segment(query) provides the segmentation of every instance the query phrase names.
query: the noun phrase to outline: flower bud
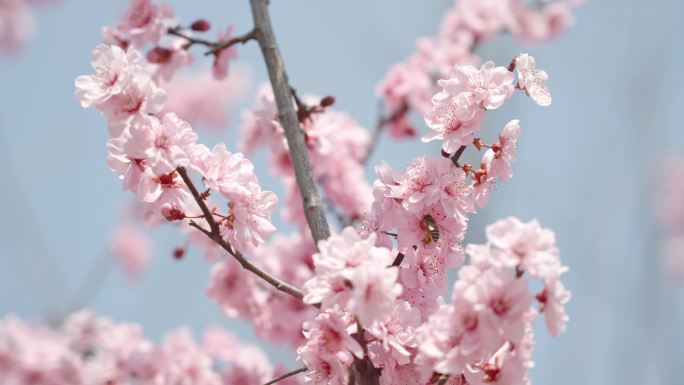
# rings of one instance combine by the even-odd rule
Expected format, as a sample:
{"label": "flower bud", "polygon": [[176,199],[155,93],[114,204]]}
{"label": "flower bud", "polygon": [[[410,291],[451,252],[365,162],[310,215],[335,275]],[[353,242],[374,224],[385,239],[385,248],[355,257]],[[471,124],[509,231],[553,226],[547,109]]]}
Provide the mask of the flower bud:
{"label": "flower bud", "polygon": [[320,106],[324,108],[328,107],[334,104],[336,99],[335,98],[334,96],[328,95],[329,96],[325,96],[320,102]]}
{"label": "flower bud", "polygon": [[155,64],[161,64],[165,63],[169,61],[173,55],[174,51],[172,50],[160,47],[155,47],[147,53],[146,57],[149,62]]}
{"label": "flower bud", "polygon": [[181,246],[180,246],[175,249],[174,248],[173,255],[174,259],[178,260],[182,259],[185,253],[185,247]]}
{"label": "flower bud", "polygon": [[210,23],[207,20],[203,19],[198,19],[191,24],[191,29],[194,31],[200,32],[204,32],[208,31],[211,27]]}

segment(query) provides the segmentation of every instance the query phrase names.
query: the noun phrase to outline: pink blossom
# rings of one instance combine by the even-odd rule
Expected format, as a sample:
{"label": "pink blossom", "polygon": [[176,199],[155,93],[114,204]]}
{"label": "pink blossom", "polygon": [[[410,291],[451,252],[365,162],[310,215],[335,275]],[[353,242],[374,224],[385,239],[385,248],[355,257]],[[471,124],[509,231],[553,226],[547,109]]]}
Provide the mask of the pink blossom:
{"label": "pink blossom", "polygon": [[254,107],[243,114],[244,121],[241,131],[241,142],[239,147],[248,154],[256,151],[259,147],[267,145],[275,152],[282,152],[285,147],[284,132],[282,127],[277,120],[278,111],[271,86],[267,83],[262,83],[257,90],[256,103]]}
{"label": "pink blossom", "polygon": [[558,1],[547,4],[540,8],[530,7],[522,1],[515,1],[511,2],[511,20],[508,27],[512,35],[516,38],[523,41],[535,43],[546,41],[555,38],[574,24],[574,17],[571,12],[571,7],[582,2],[571,0],[569,1]]}
{"label": "pink blossom", "polygon": [[103,26],[101,29],[102,41],[105,45],[110,46],[117,46],[125,51],[130,47],[130,43],[125,36],[121,32],[116,29],[109,26]]}
{"label": "pink blossom", "polygon": [[210,356],[205,353],[201,349],[193,339],[191,333],[188,329],[180,329],[164,337],[161,350],[164,360],[158,373],[155,377],[156,383],[171,384],[216,385],[221,385],[222,383],[217,373],[213,371],[213,361]]}
{"label": "pink blossom", "polygon": [[254,276],[244,269],[232,258],[226,258],[223,261],[216,263],[212,269],[209,285],[207,289],[207,296],[218,304],[223,312],[230,317],[238,317],[243,316],[249,313],[250,300],[252,296],[252,289],[255,285],[254,280]]}
{"label": "pink blossom", "polygon": [[565,310],[564,306],[571,298],[571,294],[557,277],[551,276],[545,279],[543,291],[536,297],[540,304],[540,310],[543,314],[545,319],[545,323],[549,332],[553,336],[557,336],[564,332],[569,318]]}
{"label": "pink blossom", "polygon": [[149,239],[145,234],[135,227],[128,225],[118,227],[113,233],[111,240],[111,252],[118,260],[129,278],[134,279],[139,278],[148,264],[151,256],[151,243]]}
{"label": "pink blossom", "polygon": [[124,190],[138,192],[138,187],[143,178],[150,177],[146,170],[145,159],[141,158],[130,158],[124,151],[124,146],[130,135],[127,131],[124,135],[110,139],[107,144],[107,148],[109,152],[108,159],[108,163],[111,170],[116,173],[118,178],[122,180]]}
{"label": "pink blossom", "polygon": [[[293,297],[281,295],[272,295],[273,290],[270,286],[264,285],[266,294],[257,298],[257,306],[252,307],[252,314],[254,325],[258,335],[267,340],[277,342],[287,342],[296,347],[303,343],[302,324],[318,314],[318,310]],[[285,281],[295,285],[300,286],[314,275],[314,269],[312,256],[316,251],[314,243],[309,236],[295,232],[288,236],[275,236],[271,242],[255,250],[255,257],[263,268]]]}
{"label": "pink blossom", "polygon": [[119,137],[137,116],[143,116],[155,114],[161,111],[164,106],[166,99],[166,93],[153,82],[147,73],[140,71],[134,74],[129,82],[124,88],[122,92],[112,96],[105,102],[97,106],[108,119],[108,129],[111,137]]}
{"label": "pink blossom", "polygon": [[[483,321],[494,331],[501,335],[506,339],[515,343],[521,341],[524,335],[525,325],[522,317],[531,305],[532,296],[528,289],[528,284],[526,280],[518,279],[513,271],[507,269],[491,268],[484,272],[478,280],[478,285],[483,294],[481,300],[485,307],[481,316]],[[455,287],[455,296],[457,291]]]}
{"label": "pink blossom", "polygon": [[432,91],[432,81],[424,70],[416,66],[399,63],[391,67],[385,79],[376,86],[376,94],[384,99],[387,104],[390,113],[394,113],[407,106],[422,113],[426,111],[430,108],[430,99]]}
{"label": "pink blossom", "polygon": [[483,208],[487,205],[493,189],[495,187],[496,179],[489,174],[487,163],[481,163],[480,168],[474,172],[473,176],[472,193],[475,203],[478,207]]}
{"label": "pink blossom", "polygon": [[307,351],[298,352],[300,361],[305,363],[307,370],[305,373],[305,383],[315,385],[347,385],[349,382],[349,364],[341,362],[340,359],[333,355],[319,355],[317,351],[313,350],[305,350]]}
{"label": "pink blossom", "polygon": [[513,174],[511,168],[511,163],[516,160],[516,155],[517,139],[521,132],[518,120],[513,120],[507,123],[499,137],[499,142],[492,145],[483,156],[482,162],[486,164],[489,171],[489,176],[505,181],[510,179]]}
{"label": "pink blossom", "polygon": [[538,70],[536,67],[535,59],[524,52],[518,56],[515,60],[516,67],[520,81],[520,86],[526,93],[529,96],[539,105],[545,107],[550,105],[552,101],[550,92],[545,83],[548,79],[548,76],[546,72],[542,70]]}
{"label": "pink blossom", "polygon": [[122,92],[135,73],[140,70],[139,63],[141,59],[141,54],[133,48],[129,48],[126,52],[117,46],[108,46],[100,43],[93,51],[91,55],[91,65],[95,71],[95,75],[84,75],[77,77],[75,81],[76,91],[76,98],[80,101],[82,106],[86,108],[106,102],[109,98]]}
{"label": "pink blossom", "polygon": [[[456,260],[456,264],[460,264],[460,245],[463,239],[465,231],[467,227],[467,219],[462,217],[453,216],[453,213],[449,213],[440,205],[429,206],[418,212],[414,213],[406,213],[403,217],[402,222],[396,223],[398,244],[401,249],[410,248],[415,246],[421,249],[431,249],[437,247],[445,254]],[[439,233],[438,239],[435,239],[430,228],[430,217]]]}
{"label": "pink blossom", "polygon": [[204,183],[206,187],[219,192],[229,199],[234,199],[240,196],[251,194],[252,186],[259,183],[254,172],[254,167],[252,163],[240,153],[232,153],[227,150],[224,143],[217,144],[210,152],[204,145],[197,145],[192,150],[192,163],[202,175],[204,179]]}
{"label": "pink blossom", "polygon": [[400,295],[402,290],[401,285],[396,282],[398,277],[398,268],[377,269],[372,266],[367,265],[355,269],[349,280],[353,288],[348,305],[350,311],[356,315],[362,325],[369,325],[375,321],[384,319],[387,315],[392,312],[394,305],[394,300]]}
{"label": "pink blossom", "polygon": [[355,329],[355,325],[351,325],[351,317],[335,309],[320,313],[314,320],[304,324],[304,334],[307,339],[307,343],[297,350],[298,357],[307,367],[305,378],[307,383],[316,384],[332,384],[347,385],[349,366],[353,361],[354,357],[363,358],[363,351],[359,343],[350,335]]}
{"label": "pink blossom", "polygon": [[[233,45],[229,47],[222,49],[216,53],[212,69],[214,78],[218,80],[226,78],[229,72],[229,61],[238,59],[237,47]],[[220,32],[218,35],[218,41],[225,42],[233,38],[233,26],[229,26],[225,32]]]}
{"label": "pink blossom", "polygon": [[502,66],[496,67],[493,61],[487,61],[478,69],[470,65],[463,65],[454,67],[446,79],[441,79],[437,82],[443,90],[433,97],[433,106],[446,99],[452,99],[462,110],[459,115],[465,120],[472,119],[477,109],[497,109],[514,93],[513,83],[514,75]]}
{"label": "pink blossom", "polygon": [[194,145],[198,138],[188,123],[181,120],[174,113],[166,113],[161,121],[153,116],[140,117],[134,120],[130,128],[130,136],[124,145],[124,150],[129,159],[146,159],[146,165],[156,174],[171,172],[180,166],[187,166],[189,162],[188,150]]}
{"label": "pink blossom", "polygon": [[523,385],[528,383],[525,370],[525,363],[511,344],[504,344],[499,351],[498,351],[490,358],[481,364],[469,366],[464,374],[468,384],[477,385]]}
{"label": "pink blossom", "polygon": [[161,38],[172,25],[174,13],[171,7],[166,5],[155,4],[150,0],[131,0],[129,7],[116,27],[130,42],[136,46],[141,46],[147,43],[157,44]]}
{"label": "pink blossom", "polygon": [[419,310],[412,307],[407,301],[397,301],[391,314],[387,319],[377,322],[368,329],[368,332],[378,339],[389,353],[394,361],[400,365],[410,364],[412,352],[408,350],[414,345],[415,331],[421,322],[421,318]]}
{"label": "pink blossom", "polygon": [[249,250],[261,243],[264,243],[268,238],[276,229],[271,222],[270,217],[276,207],[278,200],[277,196],[272,191],[262,191],[258,185],[251,185],[251,190],[249,194],[237,196],[231,199],[229,206],[230,211],[229,218],[225,232],[225,237],[240,250]]}
{"label": "pink blossom", "polygon": [[494,254],[507,267],[518,267],[535,277],[543,278],[549,275],[563,272],[567,269],[561,265],[558,250],[555,245],[555,235],[551,230],[542,228],[536,219],[525,224],[515,217],[509,217],[498,221],[486,227],[487,240],[501,251]]}
{"label": "pink blossom", "polygon": [[29,4],[26,0],[5,0],[0,3],[0,49],[5,53],[11,54],[17,51],[32,37],[35,23],[31,11]]}
{"label": "pink blossom", "polygon": [[323,310],[338,305],[354,313],[364,325],[369,325],[376,320],[382,320],[391,313],[393,301],[401,292],[401,286],[396,283],[398,272],[395,267],[388,267],[393,259],[388,249],[375,247],[375,234],[363,240],[352,227],[347,227],[338,235],[333,235],[328,239],[319,242],[319,253],[314,254],[313,258],[316,275],[304,284],[304,302],[311,304],[320,303]]}
{"label": "pink blossom", "polygon": [[462,114],[465,107],[461,105],[454,105],[455,100],[446,99],[440,101],[429,111],[425,115],[425,120],[429,127],[433,130],[421,138],[422,141],[427,143],[435,140],[443,140],[442,149],[447,153],[452,154],[456,152],[460,146],[466,146],[472,144],[474,139],[474,133],[480,130],[484,111],[478,109],[471,118],[467,120],[462,120]]}
{"label": "pink blossom", "polygon": [[472,30],[477,39],[486,39],[501,31],[506,25],[506,19],[508,11],[507,6],[508,1],[494,0],[460,0],[457,5],[457,9],[465,25]]}

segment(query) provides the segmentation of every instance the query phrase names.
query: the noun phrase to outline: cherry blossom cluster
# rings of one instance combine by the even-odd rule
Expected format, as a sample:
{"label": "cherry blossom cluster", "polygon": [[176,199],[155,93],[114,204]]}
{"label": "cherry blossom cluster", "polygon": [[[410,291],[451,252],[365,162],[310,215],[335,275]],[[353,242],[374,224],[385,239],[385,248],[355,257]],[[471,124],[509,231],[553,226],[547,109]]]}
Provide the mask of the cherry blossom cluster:
{"label": "cherry blossom cluster", "polygon": [[211,149],[197,142],[198,137],[189,124],[172,112],[161,114],[166,98],[165,91],[159,87],[141,64],[141,54],[131,45],[125,52],[120,46],[100,44],[90,57],[95,74],[80,76],[76,79],[76,97],[84,107],[97,107],[107,119],[111,138],[107,145],[109,152],[109,165],[122,181],[124,189],[132,192],[144,203],[149,222],[186,219],[188,210],[197,209],[180,175],[178,168],[188,168],[200,174],[207,188],[222,195],[228,201],[226,214],[214,213],[221,223],[222,235],[239,250],[249,250],[264,242],[275,229],[269,220],[278,200],[274,193],[261,190],[251,162],[239,153],[230,153],[222,143]]}
{"label": "cherry blossom cluster", "polygon": [[416,51],[405,61],[395,64],[391,67],[386,76],[377,86],[377,94],[384,100],[387,113],[384,123],[388,126],[390,136],[397,138],[414,137],[417,130],[410,121],[409,114],[412,110],[424,115],[431,107],[430,99],[434,92],[434,79],[447,77],[452,70],[455,64],[464,64],[476,65],[480,60],[475,53],[476,47],[500,34],[507,33],[522,41],[536,43],[549,40],[557,36],[573,24],[574,20],[570,9],[580,2],[576,0],[542,1],[510,0],[457,0],[442,20],[438,36],[419,38]]}
{"label": "cherry blossom cluster", "polygon": [[[553,232],[542,228],[536,220],[526,223],[510,216],[487,227],[486,231],[488,244],[482,245],[468,245],[469,264],[461,268],[452,292],[452,303],[437,310],[420,329],[418,339],[419,353],[417,359],[420,363],[433,365],[438,372],[453,375],[464,375],[469,384],[497,383],[514,384],[528,383],[525,369],[532,367],[531,353],[534,346],[532,322],[542,312],[549,332],[555,337],[564,331],[568,318],[563,307],[571,297],[559,279],[568,269],[560,263]],[[528,278],[540,279],[543,284],[542,290],[534,295],[528,282]],[[535,299],[539,307],[533,306]]]}
{"label": "cherry blossom cluster", "polygon": [[[188,238],[173,254],[181,259],[188,245],[204,250],[205,259],[213,264],[206,293],[226,316],[249,320],[260,338],[294,347],[307,384],[371,383],[374,375],[383,384],[527,384],[534,341],[532,322],[541,314],[554,337],[564,331],[567,318],[564,307],[571,296],[559,279],[568,269],[561,264],[552,231],[510,217],[487,227],[487,244],[463,246],[469,216],[485,206],[496,183],[510,179],[521,129],[518,119],[507,123],[493,144],[478,138],[485,112],[501,107],[518,89],[542,107],[552,104],[546,75],[528,54],[520,54],[506,68],[489,61],[475,68],[474,45],[503,31],[534,41],[550,38],[570,23],[566,1],[533,8],[521,0],[462,1],[446,16],[439,38],[422,41],[419,53],[407,64],[398,64],[379,88],[390,115],[381,121],[395,137],[415,132],[407,116],[412,109],[421,112],[430,131],[422,141],[441,141],[442,155],[414,158],[405,170],[395,171],[385,162],[376,167],[378,178],[371,186],[364,177],[364,165],[374,144],[367,132],[346,113],[334,110],[335,97],[300,96],[292,87],[260,86],[255,105],[243,114],[241,149],[248,154],[267,147],[270,169],[285,185],[284,219],[296,225],[299,232],[267,240],[275,230],[271,220],[279,198],[261,188],[252,163],[241,153],[233,153],[222,143],[210,148],[200,143],[189,119],[219,125],[224,118],[214,116],[215,106],[203,110],[204,96],[174,100],[168,94],[178,70],[193,61],[189,48],[202,45],[212,57],[212,76],[203,75],[210,94],[223,92],[214,82],[229,75],[229,64],[237,58],[236,44],[266,36],[262,29],[235,36],[230,26],[214,43],[197,36],[211,29],[201,18],[186,28],[175,20],[173,9],[147,0],[133,0],[118,25],[103,28],[104,43],[95,48],[90,59],[95,73],[76,78],[76,97],[84,108],[96,107],[107,120],[109,164],[126,189],[136,195],[147,224],[175,221]],[[107,383],[260,384],[278,375],[261,357],[222,332],[214,331],[199,345],[185,332],[172,333],[158,348],[142,339],[141,333],[81,313],[65,323],[67,329],[86,330],[97,341],[76,352],[65,331],[40,328],[74,362],[72,373],[88,373]],[[298,157],[309,156],[313,178],[321,188],[329,213],[339,217],[342,229],[327,237],[310,234],[303,206],[316,204],[295,175]],[[134,233],[121,231],[117,245],[131,272],[137,271],[146,251]],[[460,157],[469,148],[483,152],[479,166],[460,162]],[[7,367],[23,379],[25,364],[17,365],[0,355],[0,371]],[[445,301],[449,269],[460,268],[450,301]],[[300,142],[290,140],[294,121],[298,121],[305,147],[293,154]],[[125,357],[102,340],[114,336],[125,348]],[[5,334],[8,340],[22,333],[13,329]],[[540,291],[532,290],[531,279],[539,280]],[[281,99],[291,95],[291,107]],[[202,182],[195,185],[190,173]],[[37,370],[37,376],[53,372]]]}
{"label": "cherry blossom cluster", "polygon": [[664,234],[662,256],[665,269],[668,274],[679,281],[684,280],[684,161],[680,158],[672,158],[663,163],[662,170],[660,174],[658,193],[655,207],[657,216],[664,229]]}
{"label": "cherry blossom cluster", "polygon": [[[160,345],[145,338],[140,324],[118,323],[84,310],[73,314],[57,327],[51,327],[37,323],[28,323],[10,315],[0,321],[0,376],[3,384],[29,385],[34,384],[69,385],[120,384],[155,385],[170,384],[223,385],[260,385],[284,372],[282,368],[274,368],[266,356],[258,347],[241,342],[231,333],[216,327],[206,329],[200,341],[195,340],[188,329],[181,328],[166,335]],[[281,383],[294,385],[300,383],[296,376]]]}
{"label": "cherry blossom cluster", "polygon": [[[368,356],[376,368],[381,369],[380,384],[396,384],[399,378],[404,384],[426,384],[436,373],[452,376],[457,383],[482,384],[529,384],[526,369],[532,366],[531,356],[534,345],[532,323],[538,315],[543,314],[549,332],[556,337],[564,330],[568,318],[563,307],[571,297],[559,279],[568,269],[561,264],[553,232],[540,226],[536,220],[526,223],[512,217],[497,222],[486,229],[488,243],[484,245],[468,245],[469,264],[459,269],[459,277],[453,287],[451,303],[445,304],[439,296],[446,284],[446,267],[437,255],[420,253],[416,249],[393,264],[396,253],[385,247],[375,246],[375,234],[364,239],[354,228],[348,228],[319,244],[319,252],[312,256],[316,275],[304,284],[305,302],[319,306],[322,311],[315,319],[304,324],[305,345],[298,349],[299,358],[307,367],[306,382],[316,384],[348,384],[349,366],[356,360]],[[532,291],[529,279],[540,279],[543,288],[537,293]],[[432,297],[433,306],[423,306],[419,297]],[[420,294],[415,294],[416,288],[423,289]]]}
{"label": "cherry blossom cluster", "polygon": [[[119,22],[112,26],[106,26],[102,28],[103,41],[106,45],[119,47],[126,51],[130,47],[134,47],[139,51],[147,50],[140,63],[151,76],[153,80],[165,90],[168,96],[165,112],[173,112],[193,125],[216,129],[223,127],[228,121],[228,106],[232,105],[247,84],[244,75],[236,76],[227,79],[229,71],[229,62],[237,58],[237,50],[233,45],[222,49],[213,48],[211,52],[214,60],[210,71],[178,75],[178,71],[195,63],[195,58],[190,49],[195,43],[192,35],[206,33],[211,27],[207,21],[198,20],[185,29],[179,26],[172,8],[167,5],[154,3],[150,0],[132,0]],[[226,31],[217,34],[218,40],[231,38],[232,25]]]}
{"label": "cherry blossom cluster", "polygon": [[[312,96],[293,100],[300,118],[313,168],[314,177],[321,186],[330,205],[336,208],[341,216],[353,220],[360,219],[363,214],[367,212],[371,204],[371,188],[364,175],[363,161],[365,157],[369,140],[368,132],[345,113],[333,110],[329,106],[335,101],[330,97],[319,99]],[[251,109],[245,112],[242,130],[242,147],[246,153],[251,153],[264,146],[270,150],[270,166],[272,172],[282,180],[288,194],[285,199],[286,203],[284,217],[294,223],[306,226],[305,216],[300,203],[301,199],[295,182],[294,173],[283,129],[278,119],[278,113],[271,88],[267,85],[262,85],[259,89],[255,106]]]}
{"label": "cherry blossom cluster", "polygon": [[[508,68],[497,66],[491,61],[485,63],[478,69],[470,65],[456,66],[445,79],[441,79],[437,82],[441,89],[432,99],[433,106],[425,115],[425,121],[433,131],[421,138],[425,142],[441,139],[443,155],[455,155],[460,147],[472,144],[479,150],[484,146],[488,148],[483,157],[479,169],[472,169],[470,165],[462,167],[466,173],[472,172],[474,182],[473,191],[477,205],[482,208],[487,204],[493,184],[498,180],[507,181],[512,175],[511,164],[516,158],[517,139],[521,132],[518,120],[511,120],[504,128],[499,136],[499,141],[488,146],[474,136],[481,128],[484,111],[500,108],[507,99],[511,97],[515,89],[521,89],[540,106],[549,106],[551,102],[551,95],[545,84],[548,77],[545,71],[537,69],[534,58],[524,53],[513,59]],[[518,75],[517,85],[513,85],[514,78],[513,71],[516,67]]]}

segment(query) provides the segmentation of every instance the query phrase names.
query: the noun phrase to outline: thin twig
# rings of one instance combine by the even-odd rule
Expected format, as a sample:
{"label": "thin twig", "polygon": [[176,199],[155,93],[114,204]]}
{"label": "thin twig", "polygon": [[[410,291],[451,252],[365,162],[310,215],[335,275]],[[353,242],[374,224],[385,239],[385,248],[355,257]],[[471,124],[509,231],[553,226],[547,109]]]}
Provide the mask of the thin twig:
{"label": "thin twig", "polygon": [[462,166],[459,164],[459,160],[462,155],[467,147],[468,146],[461,146],[451,157],[451,159],[454,165],[459,168]]}
{"label": "thin twig", "polygon": [[403,255],[400,251],[391,265],[392,266],[396,267],[400,266],[403,261],[405,257],[404,253]]}
{"label": "thin twig", "polygon": [[224,41],[219,41],[215,42],[187,35],[183,33],[181,27],[168,28],[167,33],[184,39],[188,41],[189,45],[200,45],[208,47],[210,49],[204,54],[207,55],[215,54],[222,50],[230,47],[236,44],[243,44],[255,38],[254,34],[254,30],[250,31],[249,32]]}
{"label": "thin twig", "polygon": [[268,10],[268,0],[250,0],[254,23],[254,36],[260,46],[265,62],[275,97],[281,123],[284,130],[297,183],[302,196],[305,215],[313,238],[316,244],[321,240],[326,239],[330,236],[329,226],[324,213],[323,203],[319,195],[314,181],[312,168],[303,132],[292,102],[292,93],[282,56],[279,50],[273,31]]}
{"label": "thin twig", "polygon": [[271,385],[276,383],[280,381],[295,375],[306,371],[307,369],[306,367],[302,367],[295,370],[286,373],[270,381],[263,384],[264,385]]}
{"label": "thin twig", "polygon": [[231,244],[221,237],[219,226],[201,195],[187,174],[187,170],[183,167],[178,167],[177,171],[187,186],[203,213],[205,219],[210,226],[210,230],[205,229],[194,221],[190,221],[190,226],[195,228],[211,239],[235,258],[243,268],[253,273],[257,276],[273,286],[280,291],[287,293],[301,300],[303,296],[302,290],[290,284],[285,282],[260,268],[251,262],[239,251],[233,248]]}

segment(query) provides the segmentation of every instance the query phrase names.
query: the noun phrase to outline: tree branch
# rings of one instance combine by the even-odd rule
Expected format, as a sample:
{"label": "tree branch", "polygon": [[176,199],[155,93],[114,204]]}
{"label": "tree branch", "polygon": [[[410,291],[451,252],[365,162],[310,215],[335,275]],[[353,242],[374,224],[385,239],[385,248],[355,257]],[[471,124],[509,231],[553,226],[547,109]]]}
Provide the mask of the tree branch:
{"label": "tree branch", "polygon": [[253,273],[280,291],[287,293],[299,299],[303,299],[303,294],[302,290],[290,284],[283,281],[255,265],[251,262],[239,251],[233,248],[221,235],[218,223],[215,221],[212,214],[201,195],[189,177],[184,167],[180,167],[176,170],[187,186],[202,211],[204,218],[209,225],[211,230],[207,230],[195,222],[190,220],[190,226],[197,229],[211,239],[236,259],[243,268]]}
{"label": "tree branch", "polygon": [[253,30],[241,35],[235,37],[228,40],[215,42],[190,36],[184,34],[180,26],[167,29],[167,33],[184,39],[188,41],[189,45],[202,45],[207,47],[210,49],[204,54],[207,55],[215,54],[235,44],[243,44],[255,38],[255,31]]}
{"label": "tree branch", "polygon": [[451,157],[451,159],[454,165],[459,168],[462,166],[459,164],[459,160],[462,155],[467,147],[468,146],[461,146]]}
{"label": "tree branch", "polygon": [[264,385],[271,385],[290,377],[303,372],[307,370],[307,368],[306,367],[302,367],[295,370],[286,373],[270,381],[263,384]]}
{"label": "tree branch", "polygon": [[258,42],[262,52],[269,75],[282,125],[284,129],[288,145],[297,183],[303,199],[304,212],[313,238],[316,244],[321,240],[326,239],[330,236],[330,230],[324,212],[323,203],[319,195],[315,184],[310,160],[303,133],[293,106],[291,89],[282,56],[279,50],[273,31],[268,10],[268,0],[250,0],[254,22],[254,37]]}

